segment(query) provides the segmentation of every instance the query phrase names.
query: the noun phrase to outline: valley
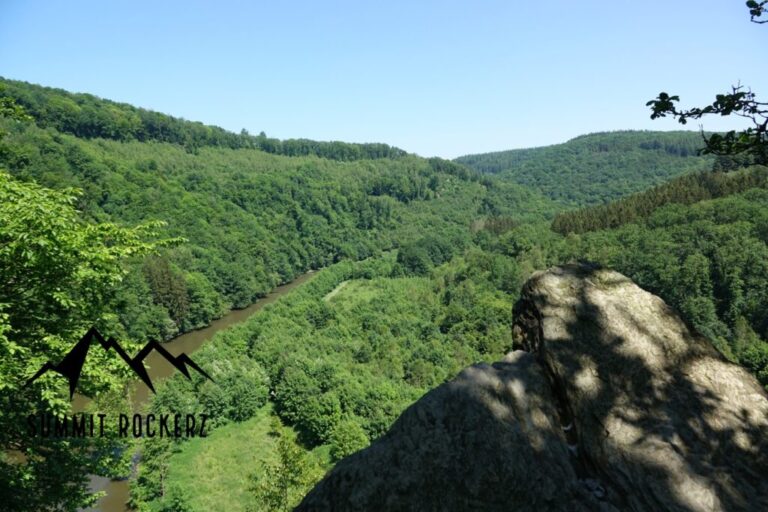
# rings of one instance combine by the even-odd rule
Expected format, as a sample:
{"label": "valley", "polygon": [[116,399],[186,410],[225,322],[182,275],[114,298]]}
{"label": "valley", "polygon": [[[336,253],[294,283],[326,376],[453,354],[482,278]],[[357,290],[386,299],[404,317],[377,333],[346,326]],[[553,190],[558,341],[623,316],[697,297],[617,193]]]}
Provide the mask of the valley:
{"label": "valley", "polygon": [[[158,360],[147,360],[153,378],[163,379],[154,396],[142,384],[126,394],[132,379],[106,359],[86,366],[79,386],[94,395],[94,410],[202,413],[211,418],[211,437],[191,440],[146,437],[130,442],[110,438],[81,452],[29,437],[13,440],[38,455],[60,449],[61,467],[73,472],[85,502],[88,474],[123,479],[108,485],[100,510],[156,510],[284,510],[297,505],[317,482],[340,461],[382,438],[407,408],[475,363],[500,361],[514,346],[511,313],[532,273],[576,260],[616,270],[665,301],[728,360],[743,366],[765,387],[768,381],[768,169],[760,164],[713,172],[717,159],[698,155],[700,136],[697,132],[611,132],[585,135],[555,146],[462,157],[452,161],[409,154],[385,144],[355,144],[274,139],[232,132],[85,95],[2,79],[2,93],[29,115],[30,119],[1,118],[2,233],[11,249],[0,253],[6,284],[0,302],[16,305],[0,311],[9,346],[25,346],[26,332],[47,333],[45,341],[19,351],[21,361],[3,371],[16,379],[43,360],[60,358],[77,332],[89,323],[136,348],[149,339],[163,340],[171,354],[187,353],[212,376],[212,382],[194,373],[189,380]],[[2,473],[43,502],[68,488],[66,479],[43,489],[41,468],[2,462]],[[40,383],[38,398],[12,402],[8,394],[3,421],[13,421],[42,399],[57,411],[70,407],[56,379]]]}

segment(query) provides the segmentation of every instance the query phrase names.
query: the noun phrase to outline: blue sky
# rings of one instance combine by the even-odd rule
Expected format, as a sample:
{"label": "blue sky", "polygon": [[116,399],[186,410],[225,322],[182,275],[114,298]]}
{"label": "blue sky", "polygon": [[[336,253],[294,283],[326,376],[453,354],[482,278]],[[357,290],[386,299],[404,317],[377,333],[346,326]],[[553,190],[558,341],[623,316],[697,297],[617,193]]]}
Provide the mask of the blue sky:
{"label": "blue sky", "polygon": [[[358,142],[385,142],[425,156],[455,157],[464,154],[559,143],[583,133],[621,129],[679,129],[673,120],[650,121],[646,102],[662,90],[680,95],[685,106],[703,105],[737,82],[750,86],[764,102],[768,96],[768,26],[751,24],[742,0],[487,1],[269,1],[62,1],[0,0],[0,75],[99,96],[238,131],[242,128],[280,138],[300,137]],[[745,127],[745,122],[734,119],[705,119],[704,127],[709,130]]]}

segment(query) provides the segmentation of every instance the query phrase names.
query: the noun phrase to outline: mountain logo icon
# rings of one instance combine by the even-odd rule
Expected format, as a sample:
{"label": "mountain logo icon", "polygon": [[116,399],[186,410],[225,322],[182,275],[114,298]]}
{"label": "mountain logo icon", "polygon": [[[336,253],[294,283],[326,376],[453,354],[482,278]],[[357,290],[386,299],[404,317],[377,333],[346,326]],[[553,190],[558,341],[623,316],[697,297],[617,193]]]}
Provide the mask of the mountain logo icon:
{"label": "mountain logo icon", "polygon": [[209,380],[214,380],[188,356],[184,353],[174,356],[159,343],[153,340],[148,342],[132,359],[114,338],[105,339],[93,326],[75,345],[57,365],[48,361],[27,381],[26,386],[28,386],[41,376],[49,371],[55,371],[69,380],[70,400],[72,399],[87,355],[93,340],[97,340],[102,348],[107,351],[113,349],[145,384],[152,392],[156,393],[148,373],[143,363],[144,359],[154,350],[158,353],[190,380],[189,368],[192,368]]}

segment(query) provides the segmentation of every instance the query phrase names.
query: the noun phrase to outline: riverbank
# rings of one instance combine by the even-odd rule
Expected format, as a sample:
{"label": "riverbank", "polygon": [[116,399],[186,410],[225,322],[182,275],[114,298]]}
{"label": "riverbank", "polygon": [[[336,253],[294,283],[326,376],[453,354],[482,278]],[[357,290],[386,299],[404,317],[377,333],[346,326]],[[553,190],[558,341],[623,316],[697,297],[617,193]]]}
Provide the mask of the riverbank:
{"label": "riverbank", "polygon": [[[199,349],[220,331],[244,321],[264,307],[276,301],[316,275],[315,271],[309,271],[290,282],[279,286],[258,301],[245,308],[231,311],[204,328],[188,332],[162,344],[174,356],[184,353],[190,355]],[[92,491],[103,491],[107,494],[100,499],[95,508],[86,509],[81,512],[130,512],[127,503],[129,496],[129,479],[113,480],[108,478],[93,476],[89,484]],[[176,369],[156,352],[152,352],[144,362],[150,377],[155,384],[172,375]],[[134,410],[140,410],[148,401],[151,392],[145,384],[137,381],[132,388],[131,399]]]}

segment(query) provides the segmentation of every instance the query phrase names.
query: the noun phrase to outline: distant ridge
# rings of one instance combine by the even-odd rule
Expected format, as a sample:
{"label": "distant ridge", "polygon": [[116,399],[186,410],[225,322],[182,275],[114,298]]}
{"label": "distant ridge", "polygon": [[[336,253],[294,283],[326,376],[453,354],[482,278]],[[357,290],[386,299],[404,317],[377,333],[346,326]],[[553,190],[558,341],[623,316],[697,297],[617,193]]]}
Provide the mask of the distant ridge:
{"label": "distant ridge", "polygon": [[268,153],[289,156],[306,156],[311,155],[332,160],[345,161],[388,158],[393,159],[409,156],[407,152],[399,148],[377,142],[355,143],[336,141],[318,141],[302,138],[281,140],[269,137],[263,132],[256,136],[250,134],[244,129],[238,134],[220,127],[187,120],[122,103],[100,98],[91,94],[73,93],[58,89],[0,77],[1,95],[10,97],[25,109],[40,127],[53,127],[60,131],[86,139],[101,138],[125,141],[137,140],[143,142],[155,141],[181,145],[192,152],[204,147],[220,147],[234,149],[257,149]]}
{"label": "distant ridge", "polygon": [[561,204],[572,208],[606,203],[627,195],[645,190],[681,175],[711,170],[715,161],[712,157],[698,154],[704,143],[700,133],[692,131],[659,132],[643,131],[617,131],[588,134],[574,138],[565,143],[542,147],[463,156],[454,160],[482,173],[495,175],[502,179],[530,188]]}
{"label": "distant ridge", "polygon": [[214,380],[188,356],[184,353],[174,357],[158,341],[150,340],[132,359],[114,338],[105,339],[98,330],[92,327],[76,344],[58,364],[54,364],[48,361],[27,381],[26,386],[28,386],[41,376],[49,371],[55,371],[69,380],[70,398],[72,400],[89,349],[93,340],[96,339],[104,350],[114,349],[142,381],[156,394],[154,387],[142,361],[153,351],[156,351],[184,375],[189,379],[191,378],[187,366],[191,367],[205,377],[212,381]]}

